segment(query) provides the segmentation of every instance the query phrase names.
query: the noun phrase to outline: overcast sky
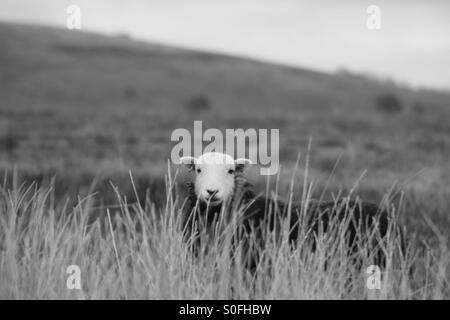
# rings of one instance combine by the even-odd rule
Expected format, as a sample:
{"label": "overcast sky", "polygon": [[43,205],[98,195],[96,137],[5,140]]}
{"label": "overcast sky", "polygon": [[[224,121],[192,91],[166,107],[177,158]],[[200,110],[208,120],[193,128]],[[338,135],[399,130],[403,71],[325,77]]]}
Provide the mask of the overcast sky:
{"label": "overcast sky", "polygon": [[[324,71],[333,71],[343,68],[358,72],[367,72],[383,77],[388,77],[411,85],[445,89],[450,90],[450,1],[446,0],[340,0],[318,0],[312,1],[290,0],[75,0],[0,0],[0,20],[47,24],[66,27],[66,9],[69,4],[80,5],[82,12],[82,29],[107,33],[126,33],[136,38],[245,56]],[[367,15],[366,10],[371,3],[381,7],[381,30],[369,30],[366,26]]]}

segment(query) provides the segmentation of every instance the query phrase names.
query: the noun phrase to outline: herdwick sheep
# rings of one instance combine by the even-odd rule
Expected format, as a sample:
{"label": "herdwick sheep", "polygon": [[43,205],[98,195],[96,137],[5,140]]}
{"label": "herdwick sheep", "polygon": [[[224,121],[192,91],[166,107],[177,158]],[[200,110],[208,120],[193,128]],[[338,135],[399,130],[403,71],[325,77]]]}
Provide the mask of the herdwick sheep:
{"label": "herdwick sheep", "polygon": [[[247,159],[240,159],[234,160],[231,156],[221,153],[213,152],[204,154],[197,158],[191,157],[182,157],[180,162],[196,173],[195,182],[188,183],[188,195],[184,210],[183,229],[187,237],[194,237],[204,232],[211,234],[217,234],[218,230],[226,230],[234,220],[236,213],[240,211],[239,220],[240,231],[234,230],[243,244],[243,266],[254,272],[260,258],[260,253],[265,242],[264,236],[267,230],[277,232],[289,216],[289,241],[295,245],[299,240],[300,231],[303,224],[307,224],[306,232],[312,240],[312,247],[315,248],[314,240],[320,232],[327,232],[331,223],[347,220],[344,231],[347,241],[349,253],[355,253],[364,243],[360,235],[372,234],[371,240],[366,240],[369,250],[376,251],[372,254],[378,265],[384,265],[384,254],[381,248],[381,241],[386,237],[389,222],[388,213],[372,203],[351,201],[344,199],[337,201],[322,202],[310,200],[306,206],[301,203],[293,203],[289,204],[282,201],[256,195],[251,184],[243,177],[244,168],[252,162]],[[306,214],[302,220],[300,213],[303,207]],[[200,244],[198,237],[193,246],[198,248]]]}

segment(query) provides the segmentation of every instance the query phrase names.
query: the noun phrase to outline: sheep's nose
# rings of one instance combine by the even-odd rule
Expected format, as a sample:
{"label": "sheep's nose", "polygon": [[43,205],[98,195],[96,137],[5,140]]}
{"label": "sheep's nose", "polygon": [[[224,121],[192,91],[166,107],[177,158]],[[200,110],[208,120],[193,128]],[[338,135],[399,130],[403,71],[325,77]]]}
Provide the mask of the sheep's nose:
{"label": "sheep's nose", "polygon": [[211,196],[218,192],[218,190],[211,190],[209,189],[208,188],[207,193]]}

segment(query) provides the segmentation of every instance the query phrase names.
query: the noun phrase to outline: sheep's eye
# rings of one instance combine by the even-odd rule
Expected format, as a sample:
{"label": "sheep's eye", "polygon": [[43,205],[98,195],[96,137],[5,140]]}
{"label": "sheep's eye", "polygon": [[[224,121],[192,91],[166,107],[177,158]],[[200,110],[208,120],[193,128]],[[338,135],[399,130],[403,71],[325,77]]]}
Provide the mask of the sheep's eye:
{"label": "sheep's eye", "polygon": [[228,172],[229,174],[233,174],[234,172],[234,170],[233,169],[229,169]]}
{"label": "sheep's eye", "polygon": [[199,168],[197,168],[196,172],[199,173],[201,173],[201,169]]}

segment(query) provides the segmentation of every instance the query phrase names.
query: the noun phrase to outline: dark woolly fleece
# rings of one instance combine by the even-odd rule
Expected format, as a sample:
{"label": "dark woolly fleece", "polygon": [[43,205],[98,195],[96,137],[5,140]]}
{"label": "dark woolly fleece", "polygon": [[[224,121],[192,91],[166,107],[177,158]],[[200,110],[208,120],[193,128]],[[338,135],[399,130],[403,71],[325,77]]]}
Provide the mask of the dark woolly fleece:
{"label": "dark woolly fleece", "polygon": [[[285,202],[256,195],[251,184],[241,175],[236,175],[234,195],[229,203],[208,208],[206,203],[197,199],[193,183],[188,183],[188,196],[184,211],[183,228],[187,237],[197,238],[193,245],[198,249],[201,245],[199,234],[216,235],[226,229],[234,220],[235,231],[243,245],[245,268],[254,269],[257,265],[260,251],[263,246],[265,230],[278,232],[283,221],[287,221],[289,208]],[[365,202],[349,201],[343,199],[337,202],[331,201],[318,202],[312,199],[306,206],[301,203],[292,203],[290,210],[290,226],[289,239],[293,245],[302,240],[299,236],[306,237],[312,241],[312,248],[315,248],[314,238],[320,231],[327,232],[330,222],[336,219],[342,223],[347,241],[349,253],[356,253],[362,245],[367,246],[374,257],[375,263],[381,266],[385,263],[384,253],[380,248],[380,243],[386,236],[390,219],[387,212],[379,208],[376,204]],[[375,235],[369,238],[361,239],[358,235],[371,233]]]}

